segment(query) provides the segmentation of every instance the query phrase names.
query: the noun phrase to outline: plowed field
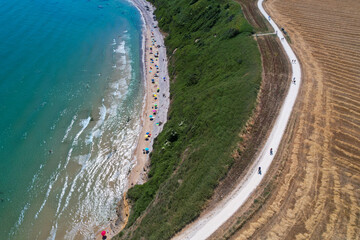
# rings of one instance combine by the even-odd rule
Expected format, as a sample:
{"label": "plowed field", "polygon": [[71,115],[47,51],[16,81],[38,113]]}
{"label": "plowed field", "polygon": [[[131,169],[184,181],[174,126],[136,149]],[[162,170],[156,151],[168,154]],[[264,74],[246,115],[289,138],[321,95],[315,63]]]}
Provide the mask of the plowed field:
{"label": "plowed field", "polygon": [[228,224],[226,228],[218,231],[218,237],[234,239],[360,239],[360,11],[360,2],[347,0],[323,0],[319,1],[307,0],[268,0],[265,5],[273,20],[288,32],[294,49],[300,60],[303,71],[303,84],[281,148],[277,153],[276,161],[272,168],[273,175],[268,177],[268,182],[262,186],[264,190],[258,190],[258,194],[249,201]]}

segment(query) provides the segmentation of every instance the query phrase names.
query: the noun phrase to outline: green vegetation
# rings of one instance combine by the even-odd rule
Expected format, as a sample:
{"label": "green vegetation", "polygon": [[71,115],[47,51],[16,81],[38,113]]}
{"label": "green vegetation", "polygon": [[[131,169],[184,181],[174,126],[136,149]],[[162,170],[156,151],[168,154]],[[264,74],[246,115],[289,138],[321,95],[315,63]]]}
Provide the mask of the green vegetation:
{"label": "green vegetation", "polygon": [[[251,37],[253,30],[243,16],[240,5],[230,0],[152,0],[151,2],[157,7],[156,14],[161,29],[170,34],[165,40],[170,61],[169,70],[171,80],[171,106],[166,124],[163,131],[154,142],[154,150],[151,155],[151,168],[148,182],[142,185],[138,185],[129,190],[128,195],[133,204],[128,224],[123,235],[124,239],[168,239],[188,223],[197,217],[219,181],[225,176],[233,161],[231,155],[236,148],[236,144],[240,139],[239,134],[253,110],[261,80],[261,61],[256,42]],[[138,225],[131,233],[129,228],[146,209],[145,214]]]}

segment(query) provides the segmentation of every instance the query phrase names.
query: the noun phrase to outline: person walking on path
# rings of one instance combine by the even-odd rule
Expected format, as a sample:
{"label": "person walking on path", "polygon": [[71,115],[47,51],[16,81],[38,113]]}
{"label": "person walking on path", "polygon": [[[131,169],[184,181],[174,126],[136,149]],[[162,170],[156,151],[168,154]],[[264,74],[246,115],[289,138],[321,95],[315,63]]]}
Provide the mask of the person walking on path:
{"label": "person walking on path", "polygon": [[293,84],[296,85],[296,81],[294,76],[293,80]]}
{"label": "person walking on path", "polygon": [[270,155],[273,155],[273,150],[274,149],[270,148]]}
{"label": "person walking on path", "polygon": [[261,175],[262,174],[261,171],[261,167],[259,167],[258,170],[258,174]]}

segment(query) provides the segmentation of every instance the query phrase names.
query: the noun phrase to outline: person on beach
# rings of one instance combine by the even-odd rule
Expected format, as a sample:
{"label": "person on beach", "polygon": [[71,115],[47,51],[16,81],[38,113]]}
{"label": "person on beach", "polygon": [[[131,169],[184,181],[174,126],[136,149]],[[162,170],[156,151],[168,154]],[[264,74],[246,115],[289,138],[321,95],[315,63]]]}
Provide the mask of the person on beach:
{"label": "person on beach", "polygon": [[103,231],[101,232],[102,238],[102,240],[106,240],[107,239],[106,232],[107,231]]}

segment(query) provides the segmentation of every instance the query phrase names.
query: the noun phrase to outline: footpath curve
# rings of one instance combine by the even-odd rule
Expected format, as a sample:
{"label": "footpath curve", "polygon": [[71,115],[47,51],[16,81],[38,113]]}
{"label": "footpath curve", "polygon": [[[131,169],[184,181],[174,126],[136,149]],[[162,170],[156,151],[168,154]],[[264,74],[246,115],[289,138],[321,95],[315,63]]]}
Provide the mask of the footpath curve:
{"label": "footpath curve", "polygon": [[[301,83],[301,69],[297,58],[278,26],[272,21],[271,17],[267,14],[262,5],[264,0],[259,0],[257,5],[261,13],[269,22],[274,29],[277,36],[291,63],[292,69],[291,85],[271,132],[263,148],[254,162],[251,166],[250,170],[245,177],[229,196],[219,203],[216,208],[195,221],[185,230],[172,239],[180,240],[184,239],[199,240],[207,239],[239,209],[261,182],[268,170],[279,146],[287,125],[299,91],[299,87]],[[262,175],[258,175],[258,167],[261,167]],[[270,149],[273,148],[273,155],[270,155]],[[294,78],[296,82],[293,82]]]}

